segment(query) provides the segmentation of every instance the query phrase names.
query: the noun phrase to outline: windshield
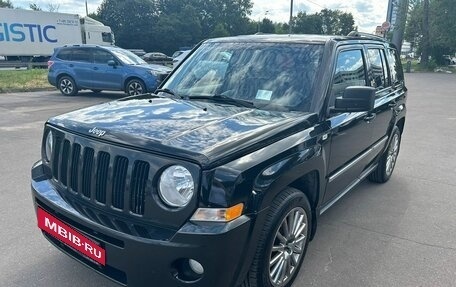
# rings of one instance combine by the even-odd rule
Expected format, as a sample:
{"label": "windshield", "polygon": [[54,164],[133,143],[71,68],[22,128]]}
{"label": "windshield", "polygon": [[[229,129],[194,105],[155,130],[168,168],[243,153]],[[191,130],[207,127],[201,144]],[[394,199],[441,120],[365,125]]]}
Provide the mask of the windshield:
{"label": "windshield", "polygon": [[220,96],[213,99],[225,97],[252,102],[257,108],[272,109],[309,111],[311,102],[312,92],[316,76],[322,57],[323,45],[311,44],[273,43],[205,43],[176,71],[163,87],[171,90],[181,96],[200,99],[205,97]]}
{"label": "windshield", "polygon": [[111,52],[124,64],[128,65],[132,65],[147,64],[144,60],[140,58],[136,55],[129,51],[121,49],[112,49]]}

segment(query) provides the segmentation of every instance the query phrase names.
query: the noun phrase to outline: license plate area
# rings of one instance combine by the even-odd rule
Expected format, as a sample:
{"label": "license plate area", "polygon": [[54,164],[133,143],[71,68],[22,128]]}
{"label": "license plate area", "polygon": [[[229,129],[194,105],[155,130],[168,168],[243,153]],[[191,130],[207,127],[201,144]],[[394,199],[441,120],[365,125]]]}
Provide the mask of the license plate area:
{"label": "license plate area", "polygon": [[55,238],[61,242],[75,250],[86,257],[104,266],[106,265],[106,257],[105,250],[93,240],[87,237],[49,213],[38,207],[37,212],[38,226],[41,230]]}

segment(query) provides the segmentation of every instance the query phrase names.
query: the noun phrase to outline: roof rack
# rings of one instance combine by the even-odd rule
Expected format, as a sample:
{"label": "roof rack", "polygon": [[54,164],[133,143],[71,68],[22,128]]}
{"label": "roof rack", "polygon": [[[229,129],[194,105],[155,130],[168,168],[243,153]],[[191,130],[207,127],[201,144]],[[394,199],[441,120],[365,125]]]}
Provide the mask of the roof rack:
{"label": "roof rack", "polygon": [[346,36],[353,37],[362,38],[378,40],[385,41],[387,40],[383,38],[383,37],[375,35],[368,33],[360,32],[356,31],[352,31]]}

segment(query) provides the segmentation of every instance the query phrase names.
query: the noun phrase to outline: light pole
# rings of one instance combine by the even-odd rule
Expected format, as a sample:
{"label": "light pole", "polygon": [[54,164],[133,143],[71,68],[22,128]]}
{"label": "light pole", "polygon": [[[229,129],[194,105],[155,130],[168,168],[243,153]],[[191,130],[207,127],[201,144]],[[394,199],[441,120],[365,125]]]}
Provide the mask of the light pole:
{"label": "light pole", "polygon": [[[261,16],[260,14],[257,27],[257,31],[258,33],[261,32],[260,29],[261,20]],[[264,17],[266,17],[269,11],[270,10],[266,10],[264,14]]]}
{"label": "light pole", "polygon": [[292,34],[292,25],[293,9],[293,0],[291,0],[290,11],[289,27],[289,34]]}

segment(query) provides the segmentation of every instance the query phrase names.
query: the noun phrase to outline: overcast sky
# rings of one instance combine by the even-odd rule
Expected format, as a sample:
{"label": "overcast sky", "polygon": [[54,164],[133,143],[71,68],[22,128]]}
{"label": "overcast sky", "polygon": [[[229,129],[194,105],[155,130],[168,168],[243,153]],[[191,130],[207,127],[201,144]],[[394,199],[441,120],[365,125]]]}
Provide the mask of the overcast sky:
{"label": "overcast sky", "polygon": [[[294,15],[301,11],[309,13],[314,13],[319,11],[324,8],[333,9],[338,9],[344,12],[351,12],[360,31],[365,32],[372,33],[377,25],[381,25],[385,20],[388,0],[294,0]],[[289,18],[290,4],[290,0],[252,0],[254,5],[251,18],[257,20],[266,17],[276,22],[287,22]],[[59,7],[59,12],[85,15],[85,0],[29,0],[12,0],[13,5],[28,8],[29,3],[35,3],[46,11],[49,3],[56,3]],[[89,13],[95,12],[102,0],[88,0],[88,5]]]}

